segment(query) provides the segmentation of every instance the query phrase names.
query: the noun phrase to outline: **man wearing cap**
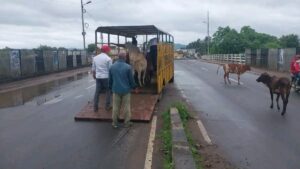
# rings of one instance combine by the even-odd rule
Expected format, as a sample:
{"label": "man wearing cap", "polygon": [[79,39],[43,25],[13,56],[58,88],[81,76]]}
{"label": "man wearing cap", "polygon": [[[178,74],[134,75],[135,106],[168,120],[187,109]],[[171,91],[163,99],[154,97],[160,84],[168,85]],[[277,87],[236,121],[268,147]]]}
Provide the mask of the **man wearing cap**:
{"label": "man wearing cap", "polygon": [[300,70],[299,69],[299,63],[298,64],[297,61],[299,62],[300,59],[300,55],[295,55],[292,59],[290,65],[290,72],[291,72],[293,76],[292,77],[292,82],[294,82],[299,75],[298,75]]}
{"label": "man wearing cap", "polygon": [[108,110],[110,109],[110,100],[111,95],[108,85],[109,69],[112,64],[112,60],[108,55],[108,54],[110,51],[111,50],[109,46],[105,45],[104,44],[101,48],[101,52],[100,54],[95,56],[93,59],[92,69],[93,77],[96,81],[96,88],[94,98],[94,112],[96,112],[98,111],[98,107],[99,97],[101,91],[105,91],[106,92],[105,109]]}
{"label": "man wearing cap", "polygon": [[299,85],[300,75],[300,55],[296,55],[296,60],[294,64],[294,75],[296,83],[294,83]]}
{"label": "man wearing cap", "polygon": [[126,127],[130,127],[132,123],[130,121],[131,117],[131,113],[130,100],[131,94],[130,94],[132,89],[136,89],[135,92],[138,93],[132,72],[132,67],[128,64],[125,62],[126,58],[126,53],[124,52],[120,52],[118,56],[119,57],[111,67],[109,71],[109,88],[112,90],[113,94],[113,104],[112,121],[113,119],[112,126],[115,128],[119,127],[118,126],[118,116],[122,105],[123,103],[125,114],[124,126]]}

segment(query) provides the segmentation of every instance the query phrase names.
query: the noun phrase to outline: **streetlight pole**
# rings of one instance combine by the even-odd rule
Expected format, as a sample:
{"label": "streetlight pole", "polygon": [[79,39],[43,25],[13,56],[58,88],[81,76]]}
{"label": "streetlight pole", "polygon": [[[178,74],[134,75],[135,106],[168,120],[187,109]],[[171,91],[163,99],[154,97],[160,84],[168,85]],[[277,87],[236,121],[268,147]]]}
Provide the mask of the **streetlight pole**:
{"label": "streetlight pole", "polygon": [[86,2],[88,3],[83,4],[83,0],[81,0],[81,10],[82,24],[82,31],[83,41],[83,45],[84,51],[86,49],[85,40],[85,36],[86,34],[84,24],[85,26],[84,20],[84,16],[83,16],[85,12],[84,5],[91,3],[91,1]]}
{"label": "streetlight pole", "polygon": [[210,48],[209,46],[210,44],[209,28],[209,11],[207,11],[207,21],[203,21],[203,23],[207,24],[207,53],[209,56],[210,53],[210,49],[209,51]]}
{"label": "streetlight pole", "polygon": [[209,56],[210,51],[209,44],[210,46],[210,41],[209,28],[209,11],[207,11],[207,32],[208,42],[207,47],[208,45],[207,52]]}

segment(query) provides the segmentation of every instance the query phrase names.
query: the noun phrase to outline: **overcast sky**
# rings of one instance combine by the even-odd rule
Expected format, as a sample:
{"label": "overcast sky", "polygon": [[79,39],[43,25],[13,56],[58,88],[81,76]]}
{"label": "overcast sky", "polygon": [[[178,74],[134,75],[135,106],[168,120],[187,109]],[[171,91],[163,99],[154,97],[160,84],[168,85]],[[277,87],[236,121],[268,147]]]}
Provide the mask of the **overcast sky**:
{"label": "overcast sky", "polygon": [[[210,33],[214,33],[219,26],[229,26],[238,30],[243,26],[248,25],[255,29],[256,31],[274,35],[278,37],[292,33],[300,35],[300,0],[194,0],[92,0],[92,3],[85,6],[87,12],[84,17],[89,26],[86,30],[87,34],[86,38],[87,44],[94,43],[94,30],[99,26],[135,25],[152,24],[174,35],[176,43],[181,43],[186,44],[199,38],[203,39],[207,33],[207,28],[205,22],[208,9],[210,12]],[[15,48],[30,48],[39,46],[40,44],[58,47],[61,46],[71,48],[82,48],[82,37],[80,0],[1,0],[0,21],[0,48],[8,47]]]}

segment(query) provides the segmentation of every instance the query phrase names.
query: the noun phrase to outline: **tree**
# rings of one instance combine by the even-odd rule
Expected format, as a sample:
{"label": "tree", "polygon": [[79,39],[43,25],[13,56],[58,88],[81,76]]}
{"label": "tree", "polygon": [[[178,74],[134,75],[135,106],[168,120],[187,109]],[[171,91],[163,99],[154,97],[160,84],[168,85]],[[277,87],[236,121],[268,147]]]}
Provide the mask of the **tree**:
{"label": "tree", "polygon": [[285,35],[281,36],[279,40],[280,40],[280,43],[283,48],[286,48],[299,47],[299,39],[298,35],[292,34],[288,34],[290,35]]}
{"label": "tree", "polygon": [[67,48],[63,47],[58,47],[57,51],[58,50],[69,50]]}
{"label": "tree", "polygon": [[[275,36],[263,33],[259,33],[249,26],[243,26],[239,32],[227,26],[228,27],[219,27],[217,31],[213,34],[210,47],[210,53],[213,54],[243,53],[246,48],[258,49],[261,48],[286,48],[299,47],[300,41],[299,43],[299,38],[297,35],[293,34],[283,36],[279,39]],[[188,48],[194,48],[198,51],[203,51],[199,54],[204,54],[207,49],[207,38],[202,41],[199,38],[197,41],[191,42],[188,46]]]}
{"label": "tree", "polygon": [[90,44],[89,43],[87,50],[89,53],[93,53],[96,49],[96,44],[92,44],[94,43]]}
{"label": "tree", "polygon": [[217,31],[213,34],[211,52],[214,53],[221,53],[225,54],[232,53],[238,53],[243,52],[243,48],[241,39],[238,32],[234,29],[232,29],[228,26],[224,28],[223,27],[219,27]]}
{"label": "tree", "polygon": [[41,45],[36,49],[41,50],[57,50],[57,48],[55,47],[53,47],[45,45]]}
{"label": "tree", "polygon": [[185,47],[188,49],[195,49],[197,53],[199,53],[201,55],[206,54],[207,46],[206,41],[204,40],[198,39],[195,41],[190,43]]}
{"label": "tree", "polygon": [[263,48],[280,48],[281,47],[279,43],[280,42],[268,42],[261,47]]}

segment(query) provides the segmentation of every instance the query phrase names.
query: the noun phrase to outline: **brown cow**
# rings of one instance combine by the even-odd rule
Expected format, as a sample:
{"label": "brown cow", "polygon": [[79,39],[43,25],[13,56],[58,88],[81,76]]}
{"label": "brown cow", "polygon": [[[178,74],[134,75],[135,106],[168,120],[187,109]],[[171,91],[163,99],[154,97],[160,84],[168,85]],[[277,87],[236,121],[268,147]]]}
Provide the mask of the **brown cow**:
{"label": "brown cow", "polygon": [[138,77],[138,81],[140,86],[143,86],[145,83],[146,72],[147,66],[147,61],[144,55],[137,46],[134,45],[128,42],[124,44],[119,44],[111,43],[117,46],[125,48],[129,56],[129,62],[131,66],[132,64],[133,70],[133,75],[135,70],[136,72],[137,70]]}
{"label": "brown cow", "polygon": [[270,108],[273,108],[273,93],[277,94],[276,103],[277,101],[277,109],[280,110],[280,107],[278,103],[279,97],[280,96],[281,96],[283,103],[283,109],[281,115],[283,115],[286,113],[286,109],[290,92],[291,87],[291,83],[289,79],[285,77],[280,77],[272,76],[272,77],[267,73],[262,73],[257,79],[257,80],[255,81],[264,83],[269,89],[271,97],[271,104]]}
{"label": "brown cow", "polygon": [[232,73],[237,74],[238,78],[238,83],[240,86],[240,75],[246,72],[246,71],[250,71],[251,70],[250,66],[241,64],[237,64],[231,63],[232,64],[227,64],[219,65],[217,72],[217,74],[219,69],[222,65],[223,66],[224,74],[224,80],[225,84],[227,84],[226,79],[227,79],[229,84],[231,84],[231,81],[229,79],[229,73]]}

